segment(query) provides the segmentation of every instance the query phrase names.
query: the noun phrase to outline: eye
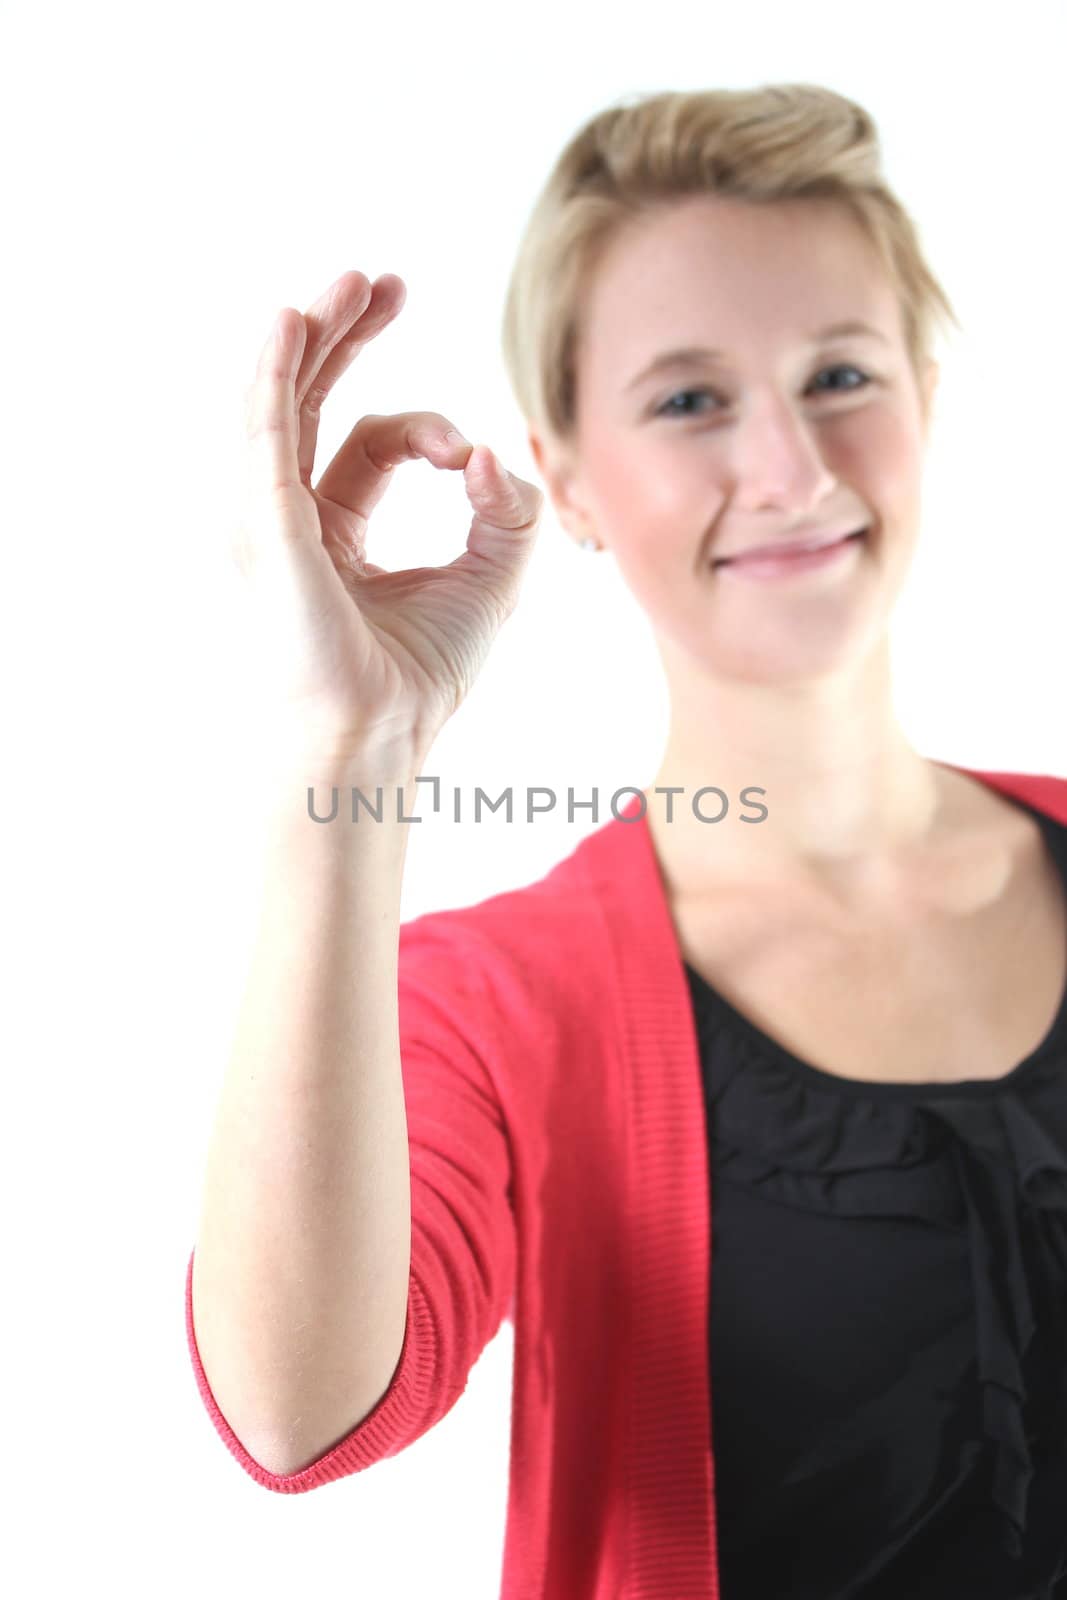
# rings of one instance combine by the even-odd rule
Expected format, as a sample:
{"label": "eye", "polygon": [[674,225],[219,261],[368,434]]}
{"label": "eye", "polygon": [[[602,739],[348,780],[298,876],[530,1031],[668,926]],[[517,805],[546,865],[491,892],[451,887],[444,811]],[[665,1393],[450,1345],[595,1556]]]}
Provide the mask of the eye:
{"label": "eye", "polygon": [[[686,400],[692,397],[714,397],[714,391],[707,388],[692,388],[676,392],[656,410],[656,415],[672,417],[686,417],[699,414],[688,409],[680,410],[675,408],[674,401]],[[868,385],[871,380],[864,372],[850,364],[839,364],[822,370],[816,377],[821,378],[828,375],[849,372],[853,373],[860,381],[843,389],[822,390],[823,393],[843,393],[852,392]]]}

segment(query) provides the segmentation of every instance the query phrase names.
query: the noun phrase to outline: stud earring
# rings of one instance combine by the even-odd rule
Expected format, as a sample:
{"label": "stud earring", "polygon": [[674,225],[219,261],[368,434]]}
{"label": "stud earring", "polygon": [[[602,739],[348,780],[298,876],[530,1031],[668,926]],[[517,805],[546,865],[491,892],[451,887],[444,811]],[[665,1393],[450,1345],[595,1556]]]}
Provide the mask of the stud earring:
{"label": "stud earring", "polygon": [[581,540],[580,545],[580,549],[593,551],[601,548],[599,542],[593,537],[589,536]]}

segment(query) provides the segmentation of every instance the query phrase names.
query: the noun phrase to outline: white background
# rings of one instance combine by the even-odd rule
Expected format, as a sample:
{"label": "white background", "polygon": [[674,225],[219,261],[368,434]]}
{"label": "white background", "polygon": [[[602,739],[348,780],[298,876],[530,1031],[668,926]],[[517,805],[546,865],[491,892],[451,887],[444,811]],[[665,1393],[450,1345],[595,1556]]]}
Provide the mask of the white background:
{"label": "white background", "polygon": [[[184,1329],[185,1270],[197,1223],[203,1160],[248,942],[262,800],[243,765],[238,578],[228,562],[246,383],[277,309],[306,306],[345,269],[399,273],[409,288],[406,309],[341,379],[323,414],[319,472],[362,413],[434,408],[537,481],[498,351],[503,290],[527,210],[562,145],[588,116],[623,93],[809,79],[859,98],[879,122],[888,170],[965,325],[944,351],[920,552],[893,624],[901,715],[920,750],[967,766],[1066,773],[1063,231],[1062,217],[1064,10],[1061,4],[619,4],[360,3],[113,5],[0,9],[0,132],[3,138],[3,616],[7,737],[4,901],[8,912],[5,1209],[7,1563],[26,1562],[18,1595],[292,1595],[320,1589],[371,1597],[496,1597],[506,1496],[512,1333],[504,1327],[447,1419],[400,1458],[303,1496],[275,1496],[244,1475],[216,1434],[196,1392]],[[578,553],[547,509],[520,603],[426,769],[468,792],[541,784],[586,795],[652,779],[667,708],[652,640],[608,557]],[[589,816],[455,824],[425,808],[407,855],[404,917],[536,879],[592,826]],[[369,558],[387,567],[450,559],[463,548],[469,515],[460,479],[419,462],[402,469],[374,521]]]}

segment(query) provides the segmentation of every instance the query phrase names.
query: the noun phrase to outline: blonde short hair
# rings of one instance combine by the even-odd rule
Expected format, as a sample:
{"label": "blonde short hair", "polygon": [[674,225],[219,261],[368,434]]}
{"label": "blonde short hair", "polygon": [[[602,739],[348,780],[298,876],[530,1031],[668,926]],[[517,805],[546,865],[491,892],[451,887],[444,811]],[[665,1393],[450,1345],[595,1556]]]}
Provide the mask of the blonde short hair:
{"label": "blonde short hair", "polygon": [[856,102],[820,85],[773,84],[754,88],[659,93],[623,99],[592,117],[571,139],[558,158],[528,218],[507,290],[502,329],[502,351],[507,374],[524,417],[557,441],[570,441],[575,419],[575,354],[579,303],[601,253],[626,222],[661,205],[700,193],[764,203],[805,198],[838,201],[861,226],[898,293],[907,351],[917,378],[931,358],[935,319],[941,314],[960,328],[956,312],[923,258],[917,228],[884,180],[878,131],[871,115]]}

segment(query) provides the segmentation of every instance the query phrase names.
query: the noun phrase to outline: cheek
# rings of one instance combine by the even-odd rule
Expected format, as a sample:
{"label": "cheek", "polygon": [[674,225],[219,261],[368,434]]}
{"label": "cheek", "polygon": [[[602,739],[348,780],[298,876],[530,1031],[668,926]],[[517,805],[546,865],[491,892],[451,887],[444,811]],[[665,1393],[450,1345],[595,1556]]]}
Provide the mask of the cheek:
{"label": "cheek", "polygon": [[716,479],[716,466],[709,454],[698,449],[680,450],[676,441],[642,438],[626,447],[605,445],[590,453],[590,483],[596,510],[614,544],[645,538],[656,542],[677,541],[680,548],[712,524],[724,500]]}
{"label": "cheek", "polygon": [[907,418],[886,416],[879,427],[857,435],[839,459],[839,476],[888,507],[902,500],[910,501],[922,463],[921,438]]}

